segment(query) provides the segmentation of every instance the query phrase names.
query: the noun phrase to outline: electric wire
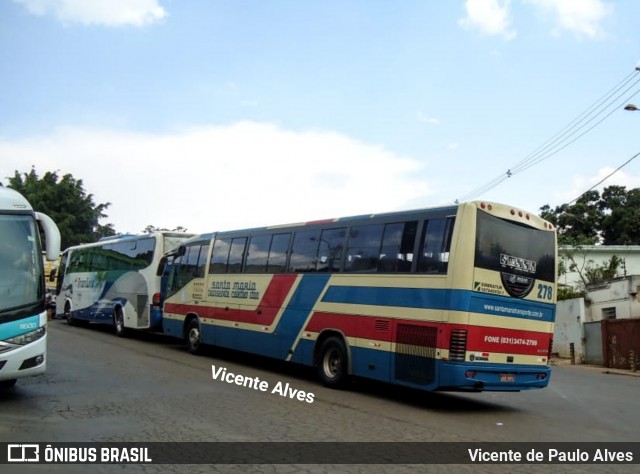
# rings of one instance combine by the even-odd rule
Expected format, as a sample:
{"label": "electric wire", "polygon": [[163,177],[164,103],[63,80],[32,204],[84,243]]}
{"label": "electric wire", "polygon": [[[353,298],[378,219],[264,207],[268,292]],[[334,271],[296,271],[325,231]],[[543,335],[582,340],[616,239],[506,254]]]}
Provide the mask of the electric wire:
{"label": "electric wire", "polygon": [[[634,70],[606,94],[590,106],[571,122],[526,157],[520,162],[510,169],[513,174],[524,170],[531,166],[531,162],[537,157],[557,143],[564,137],[568,135],[570,136],[576,133],[576,131],[570,131],[583,122],[589,117],[595,114],[595,116],[591,117],[584,125],[590,124],[593,120],[611,106],[611,103],[605,106],[604,103],[610,100],[612,96],[629,82],[638,71]],[[640,82],[639,78],[622,93],[626,92]],[[623,94],[619,94],[614,100],[617,100]],[[603,109],[596,114],[595,113],[598,109]],[[539,162],[537,159],[533,164]],[[581,125],[578,130],[583,126]]]}
{"label": "electric wire", "polygon": [[[640,92],[640,88],[624,98],[623,102],[617,101],[640,83],[640,79],[636,79],[632,84],[628,85],[640,70],[640,66],[636,68],[624,78],[615,86],[563,128],[519,162],[511,168],[474,190],[468,193],[455,201],[456,203],[476,198],[497,186],[514,175],[522,172],[560,152],[595,128]],[[592,124],[596,119],[606,113],[606,115]]]}
{"label": "electric wire", "polygon": [[597,183],[577,197],[567,203],[568,206],[575,202],[579,200],[579,199],[590,191],[596,188],[612,176],[634,160],[636,157],[640,156],[640,152],[633,156],[628,160],[613,171]]}

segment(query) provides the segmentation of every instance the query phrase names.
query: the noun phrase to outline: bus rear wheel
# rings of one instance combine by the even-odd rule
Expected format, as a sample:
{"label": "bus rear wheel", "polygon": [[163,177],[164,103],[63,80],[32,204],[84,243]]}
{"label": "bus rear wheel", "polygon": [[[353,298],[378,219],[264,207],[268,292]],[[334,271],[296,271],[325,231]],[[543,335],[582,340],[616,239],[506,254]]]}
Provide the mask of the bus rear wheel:
{"label": "bus rear wheel", "polygon": [[332,388],[337,388],[343,386],[346,382],[348,378],[348,359],[346,347],[344,341],[338,337],[332,336],[323,341],[318,352],[316,363],[319,378],[325,386]]}
{"label": "bus rear wheel", "polygon": [[73,326],[77,325],[77,321],[74,319],[72,314],[71,309],[69,302],[66,302],[64,308],[64,317],[69,325]]}
{"label": "bus rear wheel", "polygon": [[114,318],[115,334],[119,337],[124,337],[126,333],[126,329],[124,325],[124,317],[123,312],[121,307],[116,307],[113,318]]}
{"label": "bus rear wheel", "polygon": [[8,380],[0,381],[0,388],[8,388],[12,387],[16,384],[17,380],[18,379],[10,379],[12,380]]}
{"label": "bus rear wheel", "polygon": [[188,351],[193,354],[200,354],[202,351],[202,336],[200,326],[198,320],[194,318],[190,321],[186,331],[186,342]]}

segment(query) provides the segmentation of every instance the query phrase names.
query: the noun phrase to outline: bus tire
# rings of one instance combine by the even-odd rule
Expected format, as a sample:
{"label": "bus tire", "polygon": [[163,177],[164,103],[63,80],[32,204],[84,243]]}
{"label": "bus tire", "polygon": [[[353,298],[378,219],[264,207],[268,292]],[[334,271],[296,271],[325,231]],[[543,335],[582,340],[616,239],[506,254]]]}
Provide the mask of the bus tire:
{"label": "bus tire", "polygon": [[67,324],[71,326],[77,326],[78,324],[77,319],[76,321],[72,314],[71,309],[69,302],[66,302],[64,307],[64,311],[63,316],[66,320]]}
{"label": "bus tire", "polygon": [[5,389],[3,388],[8,388],[12,387],[16,384],[17,380],[18,379],[12,379],[8,380],[0,381],[0,388]]}
{"label": "bus tire", "polygon": [[188,324],[185,337],[187,346],[187,350],[191,353],[196,355],[202,353],[202,335],[199,322],[195,317]]}
{"label": "bus tire", "polygon": [[120,337],[124,337],[126,334],[126,329],[124,323],[124,317],[122,309],[120,306],[117,306],[114,311],[114,317],[113,315],[115,331],[116,336]]}
{"label": "bus tire", "polygon": [[341,337],[332,336],[323,341],[319,349],[316,364],[318,375],[324,386],[331,388],[337,388],[343,386],[348,379],[348,359],[347,350],[344,342]]}

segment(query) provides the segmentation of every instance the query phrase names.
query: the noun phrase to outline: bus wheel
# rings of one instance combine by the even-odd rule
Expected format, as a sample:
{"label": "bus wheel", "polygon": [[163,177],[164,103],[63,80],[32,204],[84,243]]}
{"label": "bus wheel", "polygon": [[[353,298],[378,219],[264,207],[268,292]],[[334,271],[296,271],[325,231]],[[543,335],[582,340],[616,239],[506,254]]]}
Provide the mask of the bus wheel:
{"label": "bus wheel", "polygon": [[197,354],[201,353],[202,345],[202,337],[200,327],[198,320],[194,318],[189,323],[186,334],[186,338],[187,348],[189,352],[193,354]]}
{"label": "bus wheel", "polygon": [[126,330],[124,324],[124,318],[122,308],[118,306],[114,312],[114,318],[115,334],[119,337],[125,336]]}
{"label": "bus wheel", "polygon": [[320,379],[325,386],[332,388],[336,388],[344,385],[348,377],[348,360],[346,347],[342,339],[338,337],[328,337],[320,346],[316,363],[318,374]]}
{"label": "bus wheel", "polygon": [[17,381],[17,379],[10,379],[12,380],[8,380],[0,381],[0,388],[9,388],[15,385]]}
{"label": "bus wheel", "polygon": [[69,325],[73,326],[77,325],[77,321],[73,318],[70,306],[71,305],[67,302],[64,307],[64,317]]}

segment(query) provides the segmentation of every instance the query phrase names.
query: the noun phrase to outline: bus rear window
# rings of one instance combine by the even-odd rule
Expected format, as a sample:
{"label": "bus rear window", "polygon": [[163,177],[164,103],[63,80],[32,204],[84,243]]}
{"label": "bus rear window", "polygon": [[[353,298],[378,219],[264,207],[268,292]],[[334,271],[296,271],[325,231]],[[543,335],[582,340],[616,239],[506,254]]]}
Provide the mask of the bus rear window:
{"label": "bus rear window", "polygon": [[475,266],[481,268],[500,272],[503,278],[515,280],[530,281],[537,279],[551,282],[555,282],[555,236],[553,232],[541,230],[490,215],[485,212],[477,210],[477,225],[475,249]]}

